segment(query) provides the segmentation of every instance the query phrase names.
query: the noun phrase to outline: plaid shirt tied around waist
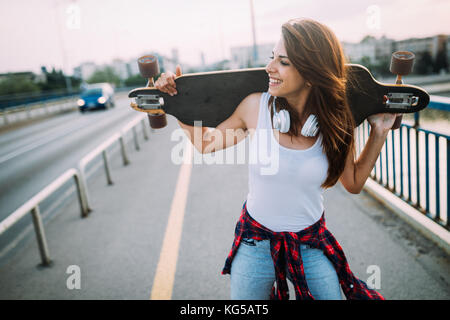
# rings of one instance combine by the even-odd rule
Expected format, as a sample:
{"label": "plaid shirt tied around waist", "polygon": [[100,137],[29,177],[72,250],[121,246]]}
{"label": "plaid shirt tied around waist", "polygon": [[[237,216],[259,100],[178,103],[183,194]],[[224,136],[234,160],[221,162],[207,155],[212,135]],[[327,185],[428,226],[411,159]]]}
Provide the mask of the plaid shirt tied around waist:
{"label": "plaid shirt tied around waist", "polygon": [[368,300],[384,300],[383,296],[373,289],[369,289],[366,283],[356,278],[350,269],[346,258],[340,245],[328,229],[326,228],[324,214],[317,222],[305,229],[298,232],[274,232],[266,228],[251,217],[247,211],[246,202],[244,203],[240,218],[236,225],[234,242],[225,263],[222,274],[230,274],[232,261],[243,238],[248,238],[258,240],[270,239],[271,255],[274,263],[276,278],[276,289],[273,285],[270,299],[285,300],[289,299],[289,293],[286,278],[286,268],[290,275],[295,289],[296,300],[315,300],[308,288],[304,272],[302,258],[300,252],[300,244],[305,244],[317,249],[321,249],[327,257],[332,263],[337,273],[340,284],[347,299]]}

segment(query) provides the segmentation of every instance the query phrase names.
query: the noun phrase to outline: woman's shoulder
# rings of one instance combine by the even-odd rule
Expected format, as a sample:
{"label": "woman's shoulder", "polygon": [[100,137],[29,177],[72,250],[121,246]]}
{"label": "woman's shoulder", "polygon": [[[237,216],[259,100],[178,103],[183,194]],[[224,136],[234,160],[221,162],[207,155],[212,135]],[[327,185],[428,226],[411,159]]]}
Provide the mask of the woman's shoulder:
{"label": "woman's shoulder", "polygon": [[258,117],[261,98],[266,93],[262,92],[256,92],[248,95],[241,103],[243,119],[246,124],[247,124],[247,128],[256,128]]}
{"label": "woman's shoulder", "polygon": [[245,110],[253,109],[252,110],[253,112],[255,108],[259,108],[260,103],[262,95],[266,93],[260,92],[254,92],[256,93],[252,93],[245,97],[240,104],[239,108],[240,107]]}
{"label": "woman's shoulder", "polygon": [[260,98],[261,100],[262,95],[267,94],[267,92],[255,92],[250,94],[244,99],[251,99],[254,103],[256,100],[259,104]]}

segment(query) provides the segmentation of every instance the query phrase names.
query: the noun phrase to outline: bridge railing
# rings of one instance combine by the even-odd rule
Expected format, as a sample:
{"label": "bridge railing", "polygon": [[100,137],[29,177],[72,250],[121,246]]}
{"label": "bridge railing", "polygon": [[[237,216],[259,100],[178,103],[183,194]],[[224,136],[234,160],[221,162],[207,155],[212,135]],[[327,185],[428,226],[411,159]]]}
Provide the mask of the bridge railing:
{"label": "bridge railing", "polygon": [[[449,201],[450,197],[448,183],[450,170],[450,136],[421,128],[418,124],[418,116],[415,116],[415,125],[402,124],[399,129],[390,131],[374,168],[371,173],[371,178],[398,197],[416,209],[450,231],[450,222]],[[368,138],[370,131],[370,126],[366,120],[356,131],[356,137],[357,153],[360,153]],[[429,107],[444,110],[450,110],[450,98],[432,96]]]}

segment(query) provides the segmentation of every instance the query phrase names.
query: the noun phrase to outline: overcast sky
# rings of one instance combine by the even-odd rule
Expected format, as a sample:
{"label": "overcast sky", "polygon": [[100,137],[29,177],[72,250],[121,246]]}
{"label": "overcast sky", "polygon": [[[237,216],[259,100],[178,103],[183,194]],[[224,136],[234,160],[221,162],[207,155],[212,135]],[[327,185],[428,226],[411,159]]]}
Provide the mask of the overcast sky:
{"label": "overcast sky", "polygon": [[[111,62],[113,58],[133,59],[147,52],[155,51],[170,56],[172,48],[178,48],[181,62],[195,65],[200,63],[200,53],[204,52],[207,64],[228,57],[231,46],[252,45],[250,0],[81,0],[0,0],[0,72],[32,71],[38,72],[41,66],[64,68],[70,75],[73,68],[83,62],[91,61],[100,64]],[[450,0],[384,0],[380,1],[354,0],[253,0],[254,6],[257,43],[275,43],[279,36],[281,24],[291,18],[307,17],[317,20],[329,26],[341,41],[359,42],[367,33],[378,37],[382,35],[398,40],[413,37],[425,37],[441,33],[450,34]]]}

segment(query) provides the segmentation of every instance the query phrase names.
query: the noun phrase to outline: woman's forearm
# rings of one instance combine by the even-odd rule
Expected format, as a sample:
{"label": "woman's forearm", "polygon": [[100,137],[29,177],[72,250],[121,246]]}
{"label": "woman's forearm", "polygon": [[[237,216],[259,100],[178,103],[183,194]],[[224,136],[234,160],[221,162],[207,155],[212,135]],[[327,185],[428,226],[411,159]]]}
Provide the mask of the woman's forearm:
{"label": "woman's forearm", "polygon": [[197,150],[198,152],[203,153],[204,144],[203,141],[203,137],[205,133],[209,129],[206,127],[198,127],[187,125],[178,120],[178,123],[190,140],[191,142]]}
{"label": "woman's forearm", "polygon": [[354,175],[354,185],[355,189],[359,192],[361,191],[374,166],[384,144],[389,131],[390,130],[378,130],[372,126],[369,137],[366,143],[364,148],[359,157],[355,162]]}

